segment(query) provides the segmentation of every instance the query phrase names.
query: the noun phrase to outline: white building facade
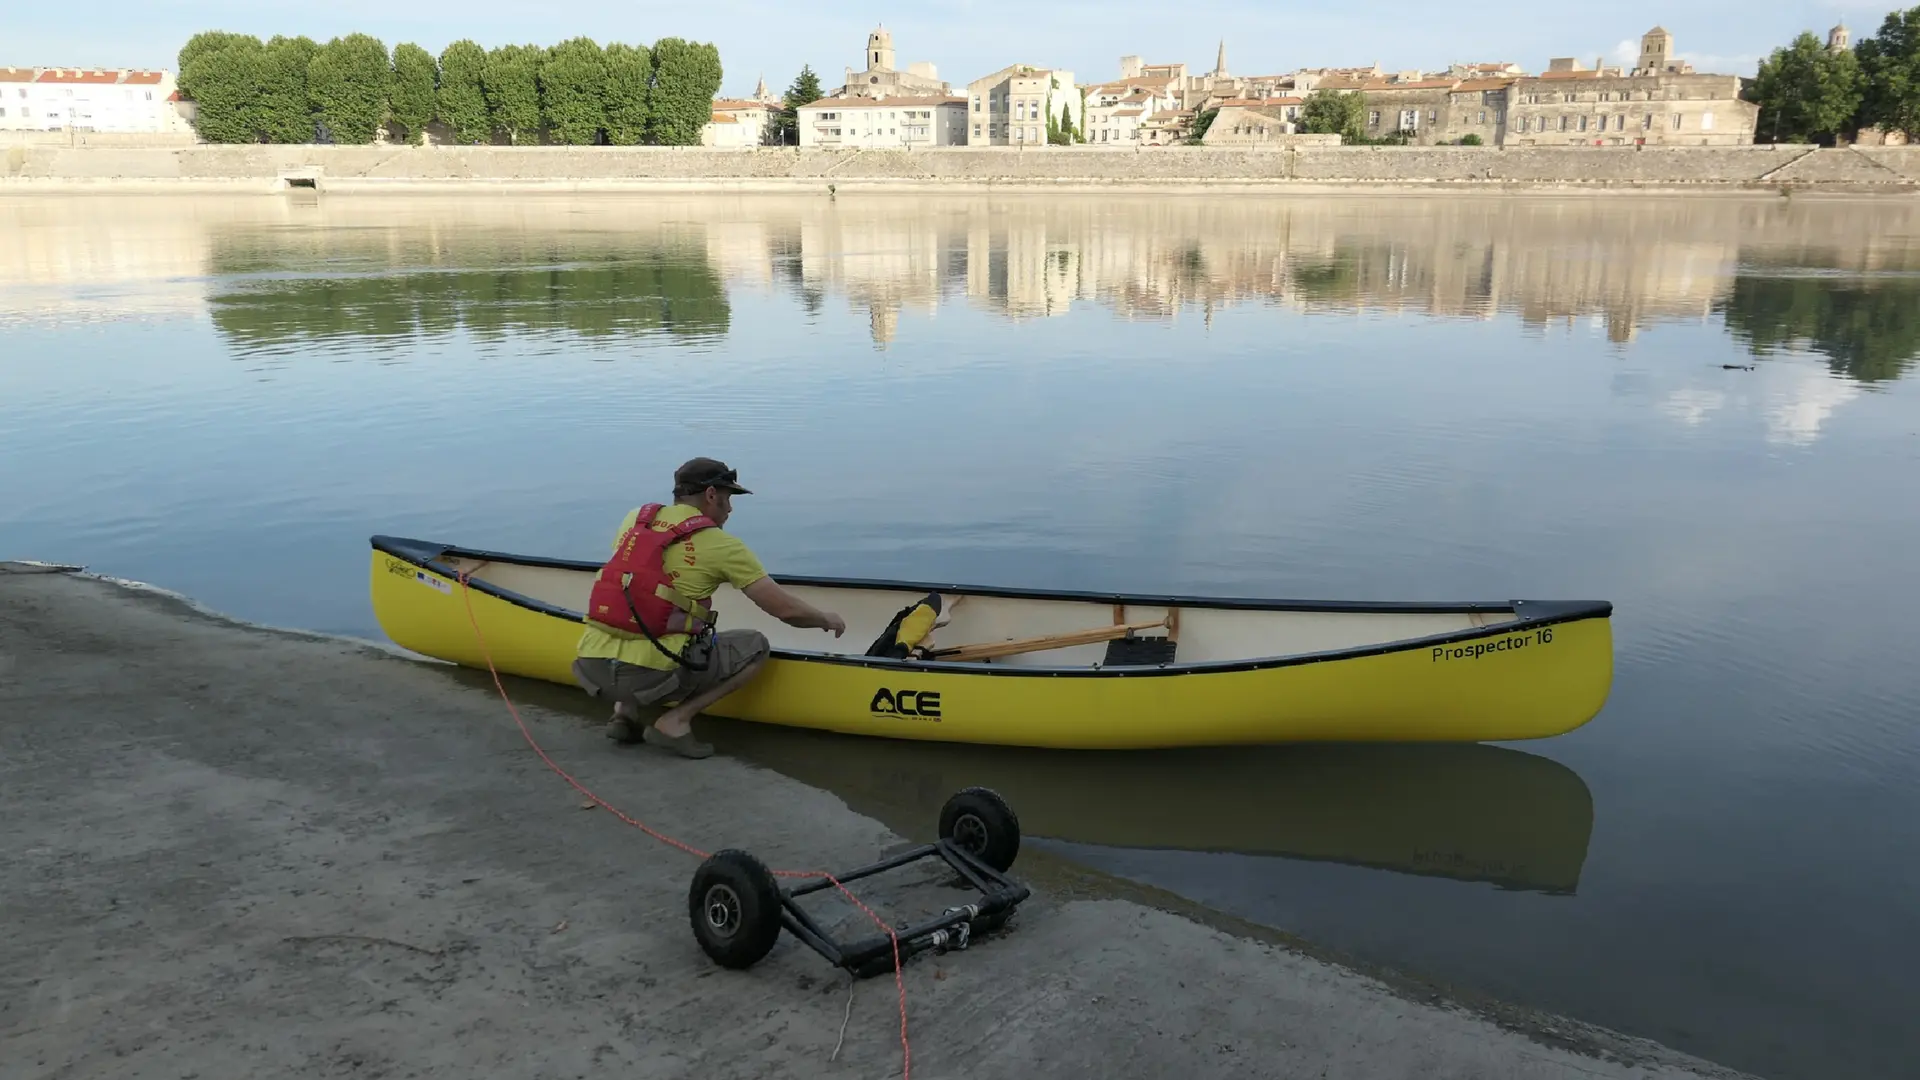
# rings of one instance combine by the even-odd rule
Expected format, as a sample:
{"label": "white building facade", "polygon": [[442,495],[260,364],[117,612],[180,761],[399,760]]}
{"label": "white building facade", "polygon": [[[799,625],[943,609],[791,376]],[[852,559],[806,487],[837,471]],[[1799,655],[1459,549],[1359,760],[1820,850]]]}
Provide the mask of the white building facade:
{"label": "white building facade", "polygon": [[1143,121],[1159,112],[1179,109],[1179,94],[1170,78],[1134,80],[1126,80],[1093,86],[1085,94],[1085,119],[1081,132],[1089,145],[1138,145]]}
{"label": "white building facade", "polygon": [[102,132],[190,134],[191,124],[178,107],[175,82],[171,72],[128,69],[0,68],[0,130],[62,130],[70,128]]}
{"label": "white building facade", "polygon": [[967,98],[935,95],[876,98],[860,97],[828,97],[796,109],[800,146],[884,149],[909,149],[966,144]]}
{"label": "white building facade", "polygon": [[1071,71],[1035,67],[1031,65],[1013,65],[968,84],[966,145],[979,146],[1047,146],[1050,123],[1059,128],[1064,115],[1075,132],[1085,132],[1084,100]]}
{"label": "white building facade", "polygon": [[[702,146],[721,148],[740,148],[758,146],[772,141],[772,117],[777,106],[765,100],[751,99],[716,99],[712,107],[712,117],[702,132]],[[759,92],[764,95],[764,82]]]}

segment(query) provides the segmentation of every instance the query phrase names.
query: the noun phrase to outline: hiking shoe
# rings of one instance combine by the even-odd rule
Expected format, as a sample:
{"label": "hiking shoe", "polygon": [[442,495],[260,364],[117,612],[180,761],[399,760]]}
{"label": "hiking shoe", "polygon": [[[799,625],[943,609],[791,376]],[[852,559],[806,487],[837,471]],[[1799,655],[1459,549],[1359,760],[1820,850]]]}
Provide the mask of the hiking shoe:
{"label": "hiking shoe", "polygon": [[643,738],[647,743],[673,752],[687,758],[704,758],[712,755],[714,749],[711,745],[698,741],[691,731],[677,737],[667,735],[651,724],[643,730]]}
{"label": "hiking shoe", "polygon": [[607,737],[623,745],[633,743],[640,740],[642,735],[631,720],[625,717],[616,716],[605,726],[604,731]]}

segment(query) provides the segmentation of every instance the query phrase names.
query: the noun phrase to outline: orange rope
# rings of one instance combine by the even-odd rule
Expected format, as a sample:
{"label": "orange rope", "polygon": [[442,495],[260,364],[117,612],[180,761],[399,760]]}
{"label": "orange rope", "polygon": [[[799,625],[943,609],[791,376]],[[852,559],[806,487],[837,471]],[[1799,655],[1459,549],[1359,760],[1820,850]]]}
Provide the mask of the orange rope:
{"label": "orange rope", "polygon": [[[527,743],[547,766],[581,794],[626,824],[638,829],[651,837],[697,858],[706,859],[710,854],[679,840],[661,833],[610,804],[581,783],[552,760],[534,738],[505,689],[491,656],[473,609],[467,582],[472,570],[461,570],[457,574],[467,614],[496,687]],[[891,938],[894,960],[894,971],[899,998],[900,1032],[903,1055],[903,1080],[910,1080],[911,1054],[907,1031],[907,1005],[899,952],[899,942],[895,930],[862,902],[842,883],[830,873],[823,871],[776,870],[770,872],[776,876],[794,878],[824,878],[882,929]]]}

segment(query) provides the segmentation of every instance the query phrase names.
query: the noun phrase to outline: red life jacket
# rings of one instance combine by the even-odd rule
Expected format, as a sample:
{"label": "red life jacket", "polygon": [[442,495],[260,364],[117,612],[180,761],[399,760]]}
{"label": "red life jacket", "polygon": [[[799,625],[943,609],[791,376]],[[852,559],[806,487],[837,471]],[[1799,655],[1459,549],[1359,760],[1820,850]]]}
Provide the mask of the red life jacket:
{"label": "red life jacket", "polygon": [[698,514],[661,532],[650,528],[663,504],[649,504],[641,508],[632,528],[622,537],[612,557],[597,574],[590,591],[586,619],[622,637],[658,637],[674,634],[698,634],[715,623],[711,608],[677,591],[664,565],[666,548],[701,530],[718,527],[710,518]]}

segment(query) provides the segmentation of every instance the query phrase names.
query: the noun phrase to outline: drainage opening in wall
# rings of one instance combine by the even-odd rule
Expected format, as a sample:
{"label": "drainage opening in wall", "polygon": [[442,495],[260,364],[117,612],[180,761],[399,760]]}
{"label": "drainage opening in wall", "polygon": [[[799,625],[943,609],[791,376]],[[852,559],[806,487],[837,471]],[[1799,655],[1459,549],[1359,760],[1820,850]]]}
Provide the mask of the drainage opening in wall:
{"label": "drainage opening in wall", "polygon": [[292,189],[317,189],[317,177],[306,177],[290,176],[285,178],[286,187]]}

